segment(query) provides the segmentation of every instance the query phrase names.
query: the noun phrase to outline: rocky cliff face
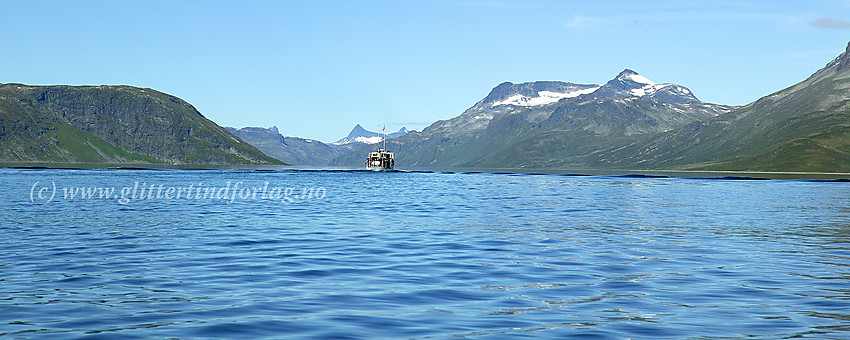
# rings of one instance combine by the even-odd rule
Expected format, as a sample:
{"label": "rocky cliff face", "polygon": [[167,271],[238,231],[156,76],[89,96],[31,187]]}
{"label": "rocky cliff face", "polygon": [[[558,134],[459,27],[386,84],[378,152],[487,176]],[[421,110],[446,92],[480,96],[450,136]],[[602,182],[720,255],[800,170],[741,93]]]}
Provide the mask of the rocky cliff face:
{"label": "rocky cliff face", "polygon": [[1,84],[0,92],[0,161],[76,162],[96,162],[113,163],[136,162],[179,164],[280,164],[280,162],[264,154],[206,118],[190,104],[176,97],[153,90],[126,86],[29,86],[17,84]]}

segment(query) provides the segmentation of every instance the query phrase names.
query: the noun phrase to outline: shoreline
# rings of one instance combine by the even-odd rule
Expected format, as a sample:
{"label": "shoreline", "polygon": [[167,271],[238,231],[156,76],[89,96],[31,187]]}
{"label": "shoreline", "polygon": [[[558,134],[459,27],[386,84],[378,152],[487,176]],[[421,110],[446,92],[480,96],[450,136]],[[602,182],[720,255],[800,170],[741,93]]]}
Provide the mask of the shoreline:
{"label": "shoreline", "polygon": [[[409,172],[465,173],[504,174],[547,175],[578,176],[626,176],[672,178],[748,179],[753,180],[786,179],[841,180],[850,180],[850,173],[831,173],[791,171],[787,172],[773,171],[718,171],[700,170],[634,169],[557,169],[535,168],[477,168],[455,167],[397,167],[396,171]],[[247,170],[270,171],[282,170],[295,171],[356,171],[365,169],[345,167],[278,165],[220,164],[162,164],[140,163],[62,163],[40,162],[0,162],[0,168],[17,169],[90,169],[127,170]]]}
{"label": "shoreline", "polygon": [[697,178],[762,180],[779,179],[803,179],[826,180],[850,180],[850,173],[791,172],[742,171],[679,170],[653,169],[634,170],[630,169],[537,169],[515,168],[410,168],[409,171],[423,171],[469,173],[515,174],[542,175],[603,176],[626,176],[672,178]]}
{"label": "shoreline", "polygon": [[238,169],[256,169],[268,167],[275,168],[292,167],[288,165],[237,164],[175,164],[153,163],[86,163],[64,162],[0,162],[0,168],[23,169],[99,169],[126,170],[215,170]]}

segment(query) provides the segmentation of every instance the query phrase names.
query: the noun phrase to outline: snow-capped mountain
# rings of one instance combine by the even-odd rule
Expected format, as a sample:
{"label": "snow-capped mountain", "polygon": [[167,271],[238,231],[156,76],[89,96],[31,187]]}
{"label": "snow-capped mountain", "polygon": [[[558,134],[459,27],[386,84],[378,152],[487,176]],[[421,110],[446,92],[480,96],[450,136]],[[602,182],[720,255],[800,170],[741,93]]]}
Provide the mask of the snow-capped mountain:
{"label": "snow-capped mountain", "polygon": [[658,84],[630,69],[626,69],[620,73],[617,77],[611,80],[597,90],[593,92],[593,95],[601,98],[622,97],[644,97],[661,99],[673,103],[700,103],[690,90],[683,86],[669,83]]}
{"label": "snow-capped mountain", "polygon": [[[701,102],[685,87],[674,84],[658,84],[635,72],[627,69],[603,84],[583,84],[555,81],[540,81],[515,84],[507,82],[498,85],[484,98],[458,116],[435,122],[421,131],[392,140],[391,149],[397,152],[399,164],[411,166],[539,167],[562,166],[592,167],[603,163],[592,156],[605,148],[617,148],[637,142],[642,138],[677,129],[694,122],[705,121],[730,111],[735,107]],[[354,165],[360,162],[361,154],[353,153],[334,160],[337,165]]]}
{"label": "snow-capped mountain", "polygon": [[531,106],[543,105],[553,103],[565,98],[572,98],[584,94],[591,93],[599,89],[603,85],[588,85],[551,81],[541,81],[537,82],[514,84],[507,82],[501,84],[495,88],[491,92],[483,101],[491,107],[502,105]]}
{"label": "snow-capped mountain", "polygon": [[[358,123],[346,137],[331,144],[342,145],[352,143],[358,143],[373,144],[381,142],[381,137],[379,133],[366,130]],[[386,138],[389,139],[405,135],[409,131],[403,126],[399,131],[387,134]]]}
{"label": "snow-capped mountain", "polygon": [[630,69],[626,69],[615,78],[604,84],[579,84],[551,81],[544,81],[516,84],[506,82],[496,87],[483,101],[490,107],[494,107],[502,105],[510,105],[526,107],[544,105],[554,103],[566,98],[571,98],[591,94],[596,97],[603,98],[616,98],[639,97],[657,98],[674,103],[697,103],[701,102],[686,87],[669,83],[658,84]]}
{"label": "snow-capped mountain", "polygon": [[[560,106],[585,102],[589,100],[616,101],[625,101],[641,99],[657,99],[665,102],[665,108],[685,115],[672,114],[667,122],[678,122],[682,119],[691,119],[690,114],[714,116],[729,111],[730,107],[702,103],[686,87],[674,84],[658,84],[627,68],[605,84],[581,84],[558,81],[540,81],[521,83],[504,82],[493,88],[487,96],[455,118],[435,122],[421,132],[426,136],[457,136],[470,135],[487,128],[492,119],[501,115],[509,115],[521,112],[536,112],[533,119],[544,119],[555,109],[551,106]],[[666,129],[668,124],[660,124],[655,128]]]}

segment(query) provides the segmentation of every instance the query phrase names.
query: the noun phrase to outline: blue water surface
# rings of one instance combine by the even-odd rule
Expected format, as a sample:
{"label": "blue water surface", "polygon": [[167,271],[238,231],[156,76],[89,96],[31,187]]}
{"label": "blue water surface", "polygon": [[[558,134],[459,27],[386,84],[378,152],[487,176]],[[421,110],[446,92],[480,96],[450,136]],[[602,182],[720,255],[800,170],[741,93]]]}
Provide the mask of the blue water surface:
{"label": "blue water surface", "polygon": [[[0,169],[0,216],[0,336],[11,338],[343,338],[663,338],[850,338],[850,182],[776,180],[772,181],[464,173],[328,171]],[[69,188],[116,188],[110,198],[67,196]],[[189,188],[216,189],[205,198],[185,198]]]}

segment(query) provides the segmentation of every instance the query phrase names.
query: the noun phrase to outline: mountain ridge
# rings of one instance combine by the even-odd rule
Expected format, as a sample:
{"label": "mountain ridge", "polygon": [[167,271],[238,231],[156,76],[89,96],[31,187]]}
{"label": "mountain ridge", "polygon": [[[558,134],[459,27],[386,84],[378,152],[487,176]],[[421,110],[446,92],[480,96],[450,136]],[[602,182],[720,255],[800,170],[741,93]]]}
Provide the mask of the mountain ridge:
{"label": "mountain ridge", "polygon": [[[351,131],[348,136],[335,143],[326,143],[316,140],[297,137],[283,136],[276,128],[248,127],[239,128],[227,127],[227,130],[254,146],[269,156],[288,164],[303,166],[330,166],[335,158],[351,153],[362,154],[360,158],[364,157],[366,151],[360,151],[371,149],[380,139],[377,133],[366,130],[358,123]],[[400,136],[409,132],[403,126],[399,131],[386,136],[391,141],[394,135]],[[377,138],[378,140],[368,140],[368,138]]]}
{"label": "mountain ridge", "polygon": [[[613,79],[602,85],[549,81],[514,84],[509,82],[500,83],[485,97],[456,117],[435,122],[421,131],[395,139],[386,146],[396,152],[397,164],[410,166],[525,167],[555,166],[586,167],[583,161],[572,161],[578,154],[592,152],[588,145],[612,145],[636,135],[665,131],[728,112],[735,107],[700,102],[685,86],[673,84],[657,84],[627,68]],[[354,154],[335,160],[336,165],[354,165],[357,158]],[[668,88],[678,89],[669,96],[657,96],[657,89]],[[547,154],[564,156],[564,162],[559,163],[546,159]],[[521,144],[529,146],[519,149],[515,147]],[[655,91],[646,91],[651,86]]]}
{"label": "mountain ridge", "polygon": [[708,170],[810,171],[831,172],[850,172],[850,91],[850,42],[844,52],[801,82],[772,93],[733,111],[704,122],[695,123],[644,141],[640,151],[634,146],[615,151],[611,150],[602,152],[613,161],[607,163],[617,166],[627,166],[641,159],[656,159],[646,163],[659,168]]}
{"label": "mountain ridge", "polygon": [[[419,132],[396,139],[388,147],[395,150],[399,166],[445,166],[507,168],[646,169],[738,171],[850,172],[850,42],[844,52],[801,82],[770,94],[744,106],[728,106],[701,102],[688,88],[677,84],[657,84],[628,68],[602,85],[559,82],[501,83],[480,101],[454,118],[435,122]],[[338,164],[352,164],[353,154],[334,160]]]}
{"label": "mountain ridge", "polygon": [[297,137],[283,136],[277,128],[248,127],[238,128],[226,127],[226,129],[241,139],[254,146],[269,156],[287,164],[305,166],[324,166],[329,164],[332,159],[352,150],[361,143],[355,143],[343,145],[328,144],[317,140]]}
{"label": "mountain ridge", "polygon": [[77,86],[60,85],[46,86],[34,86],[19,84],[0,84],[0,162],[50,162],[196,164],[282,164],[231,134],[205,117],[190,104],[177,97],[155,90],[123,85]]}
{"label": "mountain ridge", "polygon": [[[364,128],[359,124],[357,124],[347,136],[331,144],[340,145],[352,143],[357,143],[374,144],[380,142],[381,138],[379,133],[370,131]],[[387,134],[385,136],[387,139],[399,137],[407,133],[409,131],[403,126],[399,131]]]}

